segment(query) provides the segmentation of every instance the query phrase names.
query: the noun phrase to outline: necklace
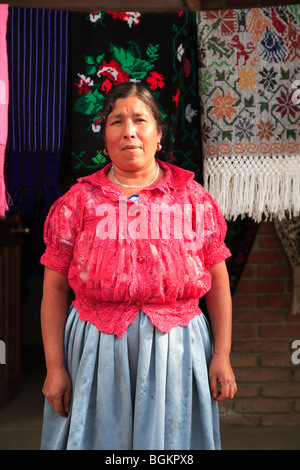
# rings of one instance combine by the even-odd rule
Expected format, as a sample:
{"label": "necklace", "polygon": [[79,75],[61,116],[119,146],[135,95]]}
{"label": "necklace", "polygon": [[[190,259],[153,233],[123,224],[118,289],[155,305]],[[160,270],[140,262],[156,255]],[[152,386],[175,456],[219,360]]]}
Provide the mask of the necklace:
{"label": "necklace", "polygon": [[122,183],[117,180],[114,173],[113,166],[111,168],[111,173],[115,183],[123,187],[130,188],[143,188],[149,186],[154,183],[157,178],[158,178],[159,170],[159,166],[156,161],[155,163],[157,168],[156,174],[153,180],[152,180],[148,183],[144,185],[127,185]]}

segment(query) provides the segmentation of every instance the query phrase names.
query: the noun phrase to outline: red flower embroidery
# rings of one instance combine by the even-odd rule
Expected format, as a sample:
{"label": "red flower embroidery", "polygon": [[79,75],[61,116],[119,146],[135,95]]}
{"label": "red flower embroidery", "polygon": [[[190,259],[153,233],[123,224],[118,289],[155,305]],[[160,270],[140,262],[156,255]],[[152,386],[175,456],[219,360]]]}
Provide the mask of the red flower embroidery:
{"label": "red flower embroidery", "polygon": [[217,11],[206,11],[204,14],[204,19],[209,20],[207,19],[215,20],[213,19],[220,20],[221,20],[221,34],[224,35],[228,35],[226,36],[233,34],[237,31],[237,21],[236,12],[233,10],[219,10]]}
{"label": "red flower embroidery", "polygon": [[113,60],[109,63],[105,63],[107,62],[103,61],[103,65],[100,66],[98,71],[97,74],[100,78],[101,75],[108,77],[111,80],[113,80],[114,84],[125,82],[129,80],[129,74],[123,70],[121,68],[118,62],[117,62]]}
{"label": "red flower embroidery", "polygon": [[191,66],[190,61],[186,58],[185,57],[184,67],[184,71],[185,77],[188,77],[190,75],[191,71]]}
{"label": "red flower embroidery", "polygon": [[103,82],[103,83],[101,88],[103,92],[104,90],[106,94],[109,92],[112,87],[112,83],[107,79]]}
{"label": "red flower embroidery", "polygon": [[79,76],[79,82],[77,83],[75,83],[75,85],[78,89],[78,94],[81,95],[82,95],[82,93],[86,94],[86,95],[90,93],[91,90],[90,90],[89,86],[93,86],[93,82],[90,78],[86,78],[84,75],[78,74]]}
{"label": "red flower embroidery", "polygon": [[149,83],[149,86],[151,90],[155,90],[158,88],[156,87],[163,88],[165,84],[163,75],[160,74],[154,71],[155,72],[150,72],[150,76],[146,79],[147,83]]}
{"label": "red flower embroidery", "polygon": [[133,25],[138,25],[140,22],[141,13],[137,12],[107,12],[107,13],[112,15],[114,20],[118,19],[118,18],[122,20],[122,21],[126,21],[130,28]]}
{"label": "red flower embroidery", "polygon": [[278,95],[276,98],[279,103],[279,105],[276,109],[275,111],[281,114],[281,118],[283,119],[286,115],[291,115],[294,119],[296,118],[296,114],[300,111],[300,107],[293,103],[292,96],[293,96],[293,92],[289,93],[291,94],[285,93],[282,89],[279,97]]}
{"label": "red flower embroidery", "polygon": [[178,106],[179,98],[179,89],[177,89],[176,95],[172,97],[172,102],[173,100],[176,104],[176,108]]}

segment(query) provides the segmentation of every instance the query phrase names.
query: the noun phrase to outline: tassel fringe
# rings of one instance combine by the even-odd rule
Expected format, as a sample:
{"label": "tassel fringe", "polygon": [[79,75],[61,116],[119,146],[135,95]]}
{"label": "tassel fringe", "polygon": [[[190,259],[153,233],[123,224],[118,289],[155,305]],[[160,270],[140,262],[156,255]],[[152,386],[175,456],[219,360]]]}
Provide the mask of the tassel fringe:
{"label": "tassel fringe", "polygon": [[244,217],[248,216],[258,223],[263,220],[276,218],[280,220],[287,217],[295,217],[300,215],[300,156],[278,156],[274,157],[262,156],[245,157],[239,156],[217,158],[205,158],[204,163],[204,187],[218,202],[227,221],[236,220],[238,216]]}

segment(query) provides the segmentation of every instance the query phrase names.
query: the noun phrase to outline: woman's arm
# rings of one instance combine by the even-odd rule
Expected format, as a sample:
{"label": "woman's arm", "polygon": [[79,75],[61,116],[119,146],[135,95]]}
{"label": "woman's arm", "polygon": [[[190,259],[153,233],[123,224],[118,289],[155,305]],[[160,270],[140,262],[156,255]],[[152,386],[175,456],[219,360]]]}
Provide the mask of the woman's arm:
{"label": "woman's arm", "polygon": [[[210,366],[209,372],[210,384],[213,398],[218,401],[225,401],[233,397],[237,390],[235,379],[230,362],[231,339],[232,327],[232,305],[228,273],[225,260],[209,269],[212,279],[212,284],[211,288],[205,297],[211,325],[213,337],[214,353]],[[221,389],[218,393],[218,384],[220,384]]]}
{"label": "woman's arm", "polygon": [[70,405],[72,387],[70,379],[64,364],[64,332],[68,309],[69,285],[66,277],[46,267],[44,276],[43,295],[41,307],[41,325],[45,357],[46,362],[47,374],[43,389],[43,393],[55,410],[62,416],[67,416]]}

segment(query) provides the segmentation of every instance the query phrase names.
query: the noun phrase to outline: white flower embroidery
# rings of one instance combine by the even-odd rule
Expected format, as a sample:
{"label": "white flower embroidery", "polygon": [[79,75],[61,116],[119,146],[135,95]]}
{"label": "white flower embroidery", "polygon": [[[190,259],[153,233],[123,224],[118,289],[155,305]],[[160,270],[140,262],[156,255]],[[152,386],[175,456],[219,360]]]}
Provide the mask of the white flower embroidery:
{"label": "white flower embroidery", "polygon": [[180,44],[177,50],[177,58],[179,62],[181,62],[183,54],[184,54],[184,48],[182,44]]}
{"label": "white flower embroidery", "polygon": [[78,75],[80,79],[79,83],[81,87],[82,86],[92,86],[94,85],[94,81],[89,77],[87,77],[83,74],[78,73]]}
{"label": "white flower embroidery", "polygon": [[92,23],[96,23],[101,17],[101,12],[92,12],[94,13],[90,13],[90,20]]}
{"label": "white flower embroidery", "polygon": [[140,16],[142,15],[138,12],[126,12],[126,16],[124,18],[129,26],[130,27],[132,27],[133,23],[135,25],[138,25],[140,21]]}
{"label": "white flower embroidery", "polygon": [[193,110],[191,106],[191,104],[188,104],[185,109],[185,117],[187,121],[191,123],[193,118],[193,117],[197,115],[197,110]]}
{"label": "white flower embroidery", "polygon": [[92,127],[92,131],[95,133],[101,132],[100,131],[101,128],[100,119],[97,119],[93,122]]}

